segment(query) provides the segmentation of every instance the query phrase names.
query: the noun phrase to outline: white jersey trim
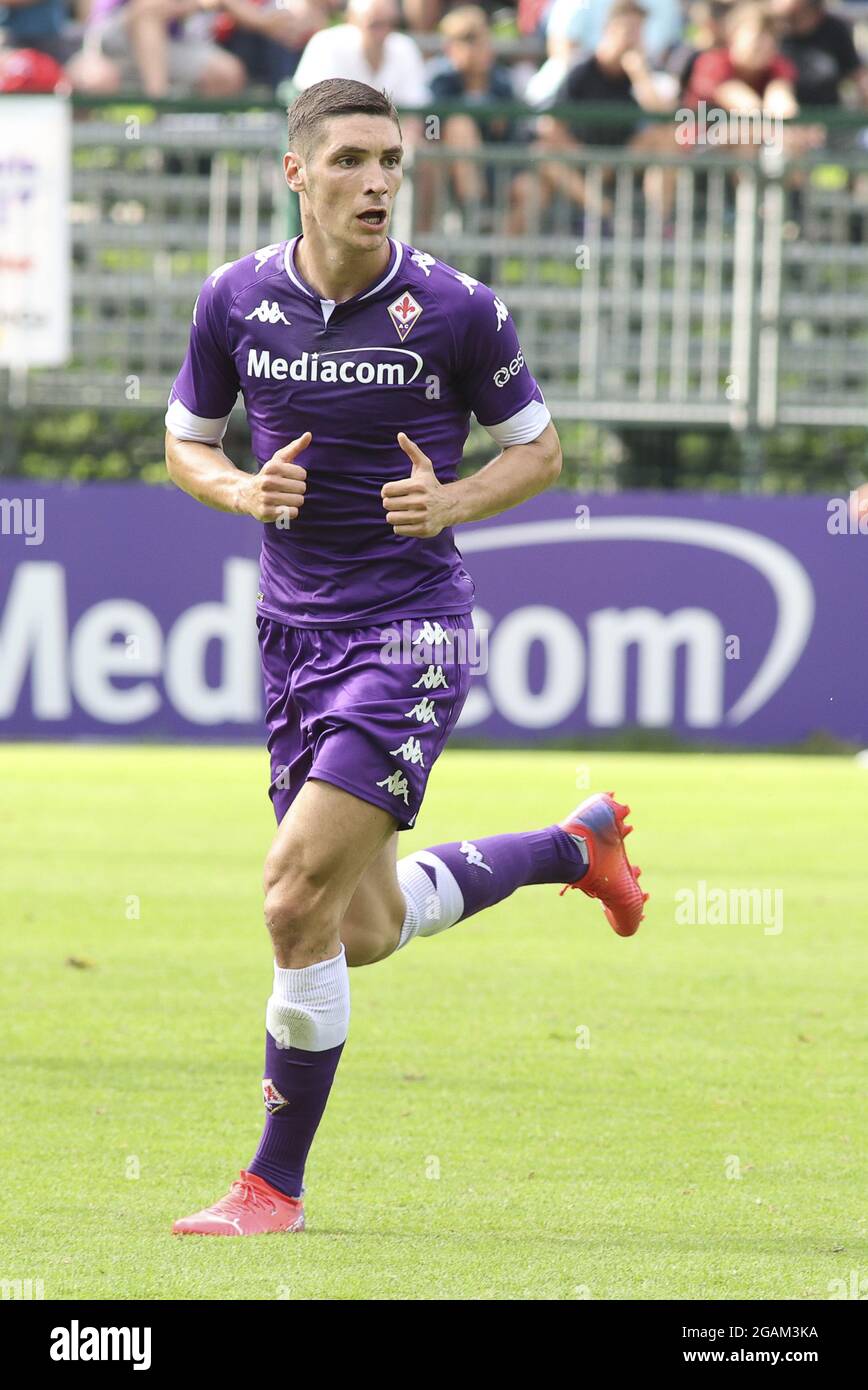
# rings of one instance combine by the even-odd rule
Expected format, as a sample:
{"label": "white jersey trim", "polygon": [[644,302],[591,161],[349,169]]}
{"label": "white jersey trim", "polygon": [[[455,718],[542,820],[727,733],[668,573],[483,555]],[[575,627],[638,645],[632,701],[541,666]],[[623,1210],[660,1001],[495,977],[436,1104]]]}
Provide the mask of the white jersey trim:
{"label": "white jersey trim", "polygon": [[[403,259],[403,245],[391,238],[387,238],[395,253],[394,261],[390,269],[381,281],[360,297],[360,302],[381,291],[396,275]],[[296,245],[301,238],[300,234],[287,243],[284,253],[284,267],[287,275],[296,287],[304,293],[309,298],[314,297],[309,289],[300,281],[293,268],[292,259]]]}
{"label": "white jersey trim", "polygon": [[502,448],[530,442],[541,434],[552,418],[547,406],[542,402],[533,400],[513,416],[497,424],[482,426]]}
{"label": "white jersey trim", "polygon": [[403,256],[403,247],[401,243],[388,238],[395,251],[395,258],[392,266],[383,279],[369,291],[360,297],[362,300],[367,299],[382,289],[395,277],[402,262]]}
{"label": "white jersey trim", "polygon": [[175,399],[169,406],[165,416],[165,425],[169,432],[179,439],[216,445],[221,442],[226,432],[230,416],[211,419],[195,415],[186,408],[179,399]]}
{"label": "white jersey trim", "polygon": [[313,297],[308,289],[298,278],[294,272],[292,264],[292,255],[295,247],[300,238],[300,234],[287,242],[284,254],[284,265],[287,275],[296,286],[300,290],[309,297]]}

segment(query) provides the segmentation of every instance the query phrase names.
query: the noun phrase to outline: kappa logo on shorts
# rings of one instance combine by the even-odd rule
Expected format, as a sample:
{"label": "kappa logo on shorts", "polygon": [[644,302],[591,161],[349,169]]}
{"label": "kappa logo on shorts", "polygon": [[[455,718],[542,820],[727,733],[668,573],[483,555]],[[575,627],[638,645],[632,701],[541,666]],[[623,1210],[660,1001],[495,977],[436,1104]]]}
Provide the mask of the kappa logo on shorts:
{"label": "kappa logo on shorts", "polygon": [[264,1103],[268,1113],[273,1114],[288,1107],[289,1103],[282,1095],[274,1084],[270,1078],[263,1080],[262,1085]]}
{"label": "kappa logo on shorts", "polygon": [[425,620],[412,639],[412,644],[438,645],[452,642],[452,634],[448,631],[437,621]]}
{"label": "kappa logo on shorts", "polygon": [[405,776],[399,771],[395,771],[386,778],[376,783],[377,787],[384,787],[396,797],[402,797],[406,805],[410,805],[408,797],[409,786]]}
{"label": "kappa logo on shorts", "polygon": [[387,311],[398,333],[400,340],[404,341],[421,314],[422,308],[410,292],[406,291],[388,306]]}
{"label": "kappa logo on shorts", "polygon": [[421,724],[433,723],[435,727],[440,727],[436,718],[434,701],[427,697],[423,697],[404,714],[404,718],[414,718]]}
{"label": "kappa logo on shorts", "polygon": [[426,690],[436,689],[440,687],[447,689],[449,688],[443,669],[441,665],[435,667],[432,663],[427,669],[413,685],[412,688],[417,689],[421,684]]}
{"label": "kappa logo on shorts", "polygon": [[389,750],[391,755],[395,756],[400,755],[406,763],[419,764],[424,768],[425,764],[419,739],[410,735],[399,747],[393,750]]}

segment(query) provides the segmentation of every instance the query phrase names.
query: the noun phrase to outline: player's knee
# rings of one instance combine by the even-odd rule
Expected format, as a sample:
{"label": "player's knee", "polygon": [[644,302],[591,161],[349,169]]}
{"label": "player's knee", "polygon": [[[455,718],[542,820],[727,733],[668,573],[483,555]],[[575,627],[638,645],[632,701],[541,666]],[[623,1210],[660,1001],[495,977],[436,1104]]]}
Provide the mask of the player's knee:
{"label": "player's knee", "polygon": [[332,934],[336,927],[336,912],[330,911],[327,883],[312,874],[296,868],[273,876],[266,868],[264,913],[266,925],[275,945],[285,947],[309,938],[312,933]]}

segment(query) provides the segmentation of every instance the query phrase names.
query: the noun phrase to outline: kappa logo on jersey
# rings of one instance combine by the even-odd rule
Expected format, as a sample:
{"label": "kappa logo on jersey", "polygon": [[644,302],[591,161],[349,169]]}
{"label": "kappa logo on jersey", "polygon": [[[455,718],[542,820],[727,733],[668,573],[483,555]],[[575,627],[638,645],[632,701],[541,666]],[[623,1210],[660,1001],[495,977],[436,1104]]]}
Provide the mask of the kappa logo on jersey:
{"label": "kappa logo on jersey", "polygon": [[265,263],[281,249],[282,243],[274,243],[254,251],[255,261],[255,274],[259,272]]}
{"label": "kappa logo on jersey", "polygon": [[[211,287],[214,288],[223,274],[231,268],[236,262],[227,261],[210,273],[210,279]],[[197,312],[201,296],[197,296],[193,307],[192,320],[194,327],[198,327],[197,318]]]}
{"label": "kappa logo on jersey", "polygon": [[286,318],[276,301],[270,301],[263,299],[258,306],[245,316],[245,321],[255,319],[263,323],[275,324],[280,323],[290,327],[291,321]]}
{"label": "kappa logo on jersey", "polygon": [[473,295],[480,282],[479,280],[463,272],[457,271],[453,275],[459,282],[463,284],[468,291],[469,295]]}
{"label": "kappa logo on jersey", "polygon": [[221,276],[233,266],[236,262],[227,261],[215,269],[211,274],[211,282],[212,288],[215,287]]}
{"label": "kappa logo on jersey", "polygon": [[377,787],[384,787],[396,797],[402,797],[405,804],[409,806],[408,794],[409,786],[405,776],[399,771],[395,771],[388,777],[376,783]]}
{"label": "kappa logo on jersey", "polygon": [[405,291],[401,296],[388,306],[388,312],[401,340],[404,340],[421,314],[422,308],[409,292]]}
{"label": "kappa logo on jersey", "polygon": [[419,267],[424,273],[426,278],[430,278],[431,271],[431,267],[436,264],[436,258],[430,254],[415,250],[410,258],[411,262]]}
{"label": "kappa logo on jersey", "polygon": [[495,296],[493,302],[497,317],[497,332],[500,332],[502,326],[506,321],[509,315],[509,311],[504,302]]}
{"label": "kappa logo on jersey", "polygon": [[468,865],[481,868],[490,873],[493,873],[492,867],[485,862],[482,854],[478,849],[476,845],[471,842],[463,841],[459,847],[459,852],[466,857]]}
{"label": "kappa logo on jersey", "polygon": [[262,1085],[264,1103],[268,1113],[273,1114],[283,1109],[288,1107],[289,1103],[282,1095],[274,1084],[272,1080],[269,1078],[263,1080]]}

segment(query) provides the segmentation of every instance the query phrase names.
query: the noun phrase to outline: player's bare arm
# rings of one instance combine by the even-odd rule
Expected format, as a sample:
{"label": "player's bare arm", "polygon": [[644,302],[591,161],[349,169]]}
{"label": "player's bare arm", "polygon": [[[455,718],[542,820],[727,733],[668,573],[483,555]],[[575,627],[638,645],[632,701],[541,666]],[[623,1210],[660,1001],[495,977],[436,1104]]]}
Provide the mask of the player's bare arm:
{"label": "player's bare arm", "polygon": [[399,433],[398,443],[411,461],[411,473],[406,479],[385,484],[381,492],[387,520],[396,535],[425,538],[437,536],[444,528],[493,517],[531,498],[552,484],[560,474],[562,459],[559,437],[551,421],[536,440],[508,447],[471,477],[444,484],[439,482],[430,459],[407,435]]}
{"label": "player's bare arm", "polygon": [[251,475],[238,468],[219,447],[189,440],[181,440],[166,431],[166,463],[169,476],[177,486],[198,501],[216,510],[249,516],[260,522],[292,521],[299,516],[306,492],[306,469],[295,461],[312,440],[308,431],[273,454],[256,475]]}

